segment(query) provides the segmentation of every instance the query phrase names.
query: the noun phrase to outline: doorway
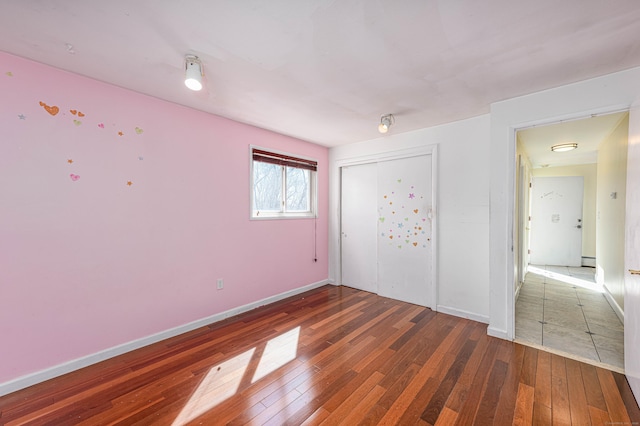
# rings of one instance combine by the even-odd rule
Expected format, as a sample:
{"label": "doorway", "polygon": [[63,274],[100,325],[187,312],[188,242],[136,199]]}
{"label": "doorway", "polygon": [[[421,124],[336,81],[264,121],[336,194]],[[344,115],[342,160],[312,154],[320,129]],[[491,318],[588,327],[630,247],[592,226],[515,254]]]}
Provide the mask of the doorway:
{"label": "doorway", "polygon": [[[619,141],[628,137],[628,111],[529,129],[520,129],[516,135],[518,157],[517,192],[518,207],[515,219],[518,249],[516,263],[518,280],[515,293],[515,340],[528,344],[622,371],[624,367],[624,331],[621,319],[621,294],[616,294],[618,287],[614,275],[622,274],[624,266],[611,264],[603,253],[624,245],[624,236],[610,226],[608,208],[623,209],[624,203],[611,203],[611,186],[617,172],[610,161],[611,152],[622,152]],[[536,210],[536,202],[565,197],[568,192],[583,192],[582,212],[572,213],[554,205],[542,205],[542,210]],[[578,148],[572,153],[553,153],[550,146],[562,142],[578,142]],[[583,189],[558,189],[559,182],[582,182]],[[568,234],[579,232],[583,240],[580,244]],[[624,199],[624,192],[618,187],[615,196]],[[536,226],[546,228],[542,233],[535,233]],[[558,228],[563,222],[567,228],[563,231]],[[568,248],[568,239],[572,239],[572,249]],[[607,272],[598,274],[601,268]]]}

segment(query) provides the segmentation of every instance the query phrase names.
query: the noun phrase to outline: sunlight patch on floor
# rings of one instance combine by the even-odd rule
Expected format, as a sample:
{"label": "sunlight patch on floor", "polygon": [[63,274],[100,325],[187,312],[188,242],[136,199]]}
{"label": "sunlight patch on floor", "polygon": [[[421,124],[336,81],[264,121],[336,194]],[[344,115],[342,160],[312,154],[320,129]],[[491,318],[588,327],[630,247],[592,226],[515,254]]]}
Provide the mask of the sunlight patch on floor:
{"label": "sunlight patch on floor", "polygon": [[604,293],[604,289],[602,285],[575,277],[568,275],[544,269],[529,265],[528,272],[532,273],[563,282],[568,284],[584,288],[600,293]]}
{"label": "sunlight patch on floor", "polygon": [[172,424],[174,426],[183,425],[193,420],[216,406],[236,393],[248,365],[252,358],[255,348],[253,348],[247,351],[211,368],[178,416]]}
{"label": "sunlight patch on floor", "polygon": [[297,327],[285,333],[270,340],[267,344],[253,378],[251,383],[254,383],[265,376],[283,366],[296,358],[297,354],[298,341],[301,327]]}
{"label": "sunlight patch on floor", "polygon": [[[251,374],[247,370],[257,349],[255,347],[211,368],[192,395],[178,416],[171,425],[178,426],[187,424],[236,394],[246,374]],[[252,378],[251,383],[255,382],[285,365],[296,358],[298,342],[300,333],[300,326],[287,332],[270,339],[266,344]]]}

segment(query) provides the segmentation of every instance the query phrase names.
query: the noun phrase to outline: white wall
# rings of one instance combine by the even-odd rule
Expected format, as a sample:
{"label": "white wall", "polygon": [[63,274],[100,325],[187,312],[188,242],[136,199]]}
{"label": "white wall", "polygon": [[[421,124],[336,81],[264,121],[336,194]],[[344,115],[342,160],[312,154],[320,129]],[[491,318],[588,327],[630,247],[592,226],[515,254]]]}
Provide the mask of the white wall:
{"label": "white wall", "polygon": [[339,242],[340,220],[340,183],[338,161],[360,158],[378,154],[436,144],[438,145],[438,181],[437,278],[437,310],[488,323],[489,307],[489,255],[488,251],[489,231],[489,151],[490,119],[488,114],[454,123],[401,134],[392,134],[402,128],[401,115],[388,135],[374,140],[332,148],[329,154],[330,169],[329,278],[340,285],[340,249]]}
{"label": "white wall", "polygon": [[514,306],[513,222],[514,200],[515,129],[553,122],[559,119],[571,119],[584,117],[590,114],[623,110],[628,109],[635,99],[640,98],[640,67],[628,70],[492,104],[491,109],[491,149],[490,180],[491,190],[490,201],[491,205],[489,250],[490,254],[490,320],[488,334],[513,340],[514,332],[513,312]]}
{"label": "white wall", "polygon": [[[598,152],[597,179],[597,219],[596,223],[597,241],[597,260],[598,282],[604,285],[616,304],[618,312],[624,311],[624,258],[625,236],[625,217],[628,137],[629,123],[627,115],[610,136],[599,145]],[[616,194],[615,198],[611,197],[612,192]]]}

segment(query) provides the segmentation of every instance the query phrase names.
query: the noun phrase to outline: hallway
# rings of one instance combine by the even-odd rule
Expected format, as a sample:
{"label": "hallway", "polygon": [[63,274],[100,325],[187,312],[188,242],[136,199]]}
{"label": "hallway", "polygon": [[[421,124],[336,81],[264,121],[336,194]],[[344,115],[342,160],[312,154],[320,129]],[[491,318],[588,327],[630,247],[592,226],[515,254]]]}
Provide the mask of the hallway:
{"label": "hallway", "polygon": [[552,351],[572,355],[581,359],[599,362],[616,371],[622,372],[624,367],[624,334],[623,325],[609,304],[593,277],[594,269],[556,266],[535,266],[531,265],[517,299],[515,314],[517,342],[547,348]]}

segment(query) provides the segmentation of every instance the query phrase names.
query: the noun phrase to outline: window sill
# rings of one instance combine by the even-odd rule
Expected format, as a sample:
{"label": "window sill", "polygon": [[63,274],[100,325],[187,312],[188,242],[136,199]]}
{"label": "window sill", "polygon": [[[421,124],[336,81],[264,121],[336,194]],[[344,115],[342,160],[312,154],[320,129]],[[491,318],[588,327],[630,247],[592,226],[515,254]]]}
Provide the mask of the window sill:
{"label": "window sill", "polygon": [[250,220],[269,220],[292,219],[312,219],[317,218],[316,214],[309,212],[303,213],[263,213],[258,216],[253,214],[251,215]]}

